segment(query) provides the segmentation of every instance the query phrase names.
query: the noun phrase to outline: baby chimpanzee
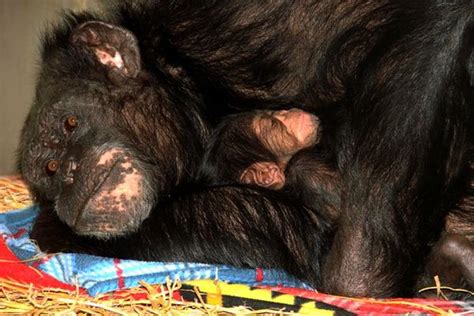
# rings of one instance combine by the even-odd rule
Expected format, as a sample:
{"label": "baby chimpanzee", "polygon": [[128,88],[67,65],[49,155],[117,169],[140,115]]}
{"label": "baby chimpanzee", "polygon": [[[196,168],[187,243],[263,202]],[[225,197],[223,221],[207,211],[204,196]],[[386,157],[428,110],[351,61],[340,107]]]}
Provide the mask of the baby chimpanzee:
{"label": "baby chimpanzee", "polygon": [[[317,117],[298,109],[292,109],[288,111],[255,111],[228,116],[212,133],[200,170],[201,176],[215,185],[237,183],[284,191],[327,218],[335,228],[338,223],[341,199],[341,182],[334,157],[322,134],[321,123]],[[420,272],[417,285],[418,289],[429,286],[433,283],[433,276],[439,275],[443,285],[472,288],[474,284],[474,269],[472,263],[474,259],[474,244],[467,234],[447,228],[447,233],[434,245],[424,271]],[[464,298],[453,293],[450,298]],[[429,296],[432,292],[421,293]]]}
{"label": "baby chimpanzee", "polygon": [[302,149],[315,145],[319,140],[319,119],[315,116],[298,109],[294,109],[287,111],[256,111],[231,115],[222,121],[215,130],[210,140],[208,148],[204,158],[200,173],[213,183],[218,184],[237,181],[243,183],[256,185],[272,189],[281,189],[285,183],[285,170],[288,163],[295,153]]}
{"label": "baby chimpanzee", "polygon": [[277,111],[255,111],[237,114],[229,116],[218,125],[212,135],[204,157],[200,172],[201,176],[211,183],[216,185],[221,184],[240,183],[258,186],[276,190],[283,189],[302,200],[305,204],[321,211],[325,210],[334,221],[337,217],[337,213],[340,197],[338,176],[333,158],[328,148],[321,140],[321,126],[318,117],[298,109]]}

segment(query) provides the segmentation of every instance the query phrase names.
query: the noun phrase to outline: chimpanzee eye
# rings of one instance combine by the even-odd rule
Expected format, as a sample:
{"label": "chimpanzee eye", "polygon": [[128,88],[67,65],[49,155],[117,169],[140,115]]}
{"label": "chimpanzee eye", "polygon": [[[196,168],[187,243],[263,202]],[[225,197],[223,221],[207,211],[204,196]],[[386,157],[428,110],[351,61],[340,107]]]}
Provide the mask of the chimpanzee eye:
{"label": "chimpanzee eye", "polygon": [[51,160],[47,162],[46,169],[46,173],[50,176],[54,175],[57,170],[58,170],[59,166],[59,162],[56,160]]}
{"label": "chimpanzee eye", "polygon": [[276,118],[272,118],[271,121],[271,129],[276,130],[278,129],[281,130],[281,127],[284,126],[280,120]]}
{"label": "chimpanzee eye", "polygon": [[68,117],[67,118],[64,124],[66,129],[69,131],[71,131],[78,125],[78,121],[77,117],[73,115]]}

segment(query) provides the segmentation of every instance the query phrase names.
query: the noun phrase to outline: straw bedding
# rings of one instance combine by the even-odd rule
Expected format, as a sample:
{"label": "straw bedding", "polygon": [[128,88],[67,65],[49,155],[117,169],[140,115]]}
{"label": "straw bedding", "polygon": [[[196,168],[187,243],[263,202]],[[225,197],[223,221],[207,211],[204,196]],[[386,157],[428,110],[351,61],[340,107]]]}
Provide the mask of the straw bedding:
{"label": "straw bedding", "polygon": [[32,204],[31,197],[27,189],[19,176],[10,176],[8,177],[0,177],[0,212],[5,212],[9,210],[18,209],[26,207]]}
{"label": "straw bedding", "polygon": [[[429,314],[455,314],[474,315],[474,303],[446,301],[441,299],[431,300],[403,299],[388,300],[356,299],[325,295],[309,289],[262,285],[238,282],[241,274],[233,274],[237,277],[229,282],[215,275],[210,280],[174,280],[169,278],[160,284],[139,280],[139,286],[127,287],[111,292],[92,294],[75,282],[66,283],[43,271],[41,264],[34,264],[42,261],[41,254],[26,261],[22,261],[6,246],[20,239],[18,232],[2,232],[3,242],[0,241],[0,313],[49,314],[53,313],[98,315],[161,314],[178,315],[194,314],[223,314],[234,315],[257,314],[287,314],[291,313],[331,315],[371,314],[375,315],[386,314],[400,314],[414,312]],[[0,177],[0,213],[29,206],[32,202],[27,190],[19,177]],[[0,214],[0,224],[6,222],[5,218],[13,213]]]}

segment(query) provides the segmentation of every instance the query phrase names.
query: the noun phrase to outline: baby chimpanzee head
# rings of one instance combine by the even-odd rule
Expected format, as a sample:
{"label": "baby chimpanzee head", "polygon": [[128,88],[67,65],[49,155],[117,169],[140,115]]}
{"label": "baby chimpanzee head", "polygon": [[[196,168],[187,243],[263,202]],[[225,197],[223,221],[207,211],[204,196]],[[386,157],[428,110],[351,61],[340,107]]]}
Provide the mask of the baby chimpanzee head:
{"label": "baby chimpanzee head", "polygon": [[229,116],[218,125],[211,136],[201,167],[201,176],[213,184],[240,183],[252,184],[273,189],[281,189],[285,183],[285,167],[293,155],[300,150],[315,145],[319,140],[319,121],[317,117],[298,109],[277,111],[254,111]]}

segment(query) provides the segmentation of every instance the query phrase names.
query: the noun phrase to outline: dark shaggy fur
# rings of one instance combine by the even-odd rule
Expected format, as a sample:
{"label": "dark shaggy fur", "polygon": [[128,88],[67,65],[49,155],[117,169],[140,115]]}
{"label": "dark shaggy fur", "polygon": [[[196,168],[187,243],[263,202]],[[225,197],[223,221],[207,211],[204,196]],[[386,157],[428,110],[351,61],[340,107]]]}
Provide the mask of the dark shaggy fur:
{"label": "dark shaggy fur", "polygon": [[[316,214],[260,192],[242,188],[213,188],[198,190],[182,185],[193,176],[207,137],[207,124],[217,122],[221,116],[239,109],[299,106],[318,115],[322,121],[334,122],[334,129],[327,133],[333,143],[342,184],[340,224],[323,264],[322,288],[330,293],[379,296],[406,295],[412,289],[416,272],[427,252],[429,242],[437,237],[446,213],[462,195],[467,148],[472,142],[473,5],[471,1],[266,1],[228,1],[160,1],[121,3],[110,17],[94,17],[87,14],[66,18],[62,26],[51,31],[45,40],[35,102],[24,129],[20,149],[20,168],[44,208],[33,232],[42,247],[51,251],[76,249],[87,242],[84,250],[102,254],[153,259],[177,259],[281,267],[313,283],[318,280],[322,228]],[[109,193],[130,174],[142,175],[139,193],[134,199],[113,201],[111,212],[104,212],[103,202],[94,200],[98,193]],[[117,49],[123,53],[125,66],[118,70],[100,64],[93,52],[98,47],[106,51]],[[72,134],[62,130],[63,115],[51,126],[49,118],[62,111],[78,112],[81,122]],[[61,166],[54,176],[44,174],[44,164],[54,158]],[[86,32],[94,27],[97,33],[110,32],[105,45]],[[100,158],[118,147],[120,154],[103,165]],[[96,19],[115,25],[112,29],[99,23],[82,23]],[[132,255],[137,248],[148,255]],[[257,243],[264,251],[251,250]],[[58,221],[57,216],[77,233]],[[90,170],[99,163],[99,172]],[[142,240],[131,236],[151,236]],[[96,237],[77,237],[78,233]]]}
{"label": "dark shaggy fur", "polygon": [[[471,149],[469,163],[470,168],[464,193],[454,208],[449,211],[442,236],[433,246],[425,266],[418,276],[416,290],[435,286],[434,276],[438,276],[443,287],[460,288],[472,291],[474,287],[474,217],[473,193],[474,183],[474,166]],[[262,112],[257,110],[228,116],[214,129],[206,146],[204,157],[199,170],[200,177],[213,184],[223,184],[242,183],[241,174],[254,163],[262,162],[279,164],[279,159],[275,153],[262,143],[252,123]],[[321,214],[331,222],[332,230],[337,229],[341,208],[341,182],[330,146],[323,142],[295,153],[284,168],[284,182],[281,191]],[[445,291],[444,295],[452,299],[466,299],[473,296],[465,292],[457,291]],[[280,129],[276,127],[265,134],[269,140],[280,135]],[[422,292],[418,295],[428,297],[436,297],[436,290]],[[256,187],[262,183],[253,183]]]}

